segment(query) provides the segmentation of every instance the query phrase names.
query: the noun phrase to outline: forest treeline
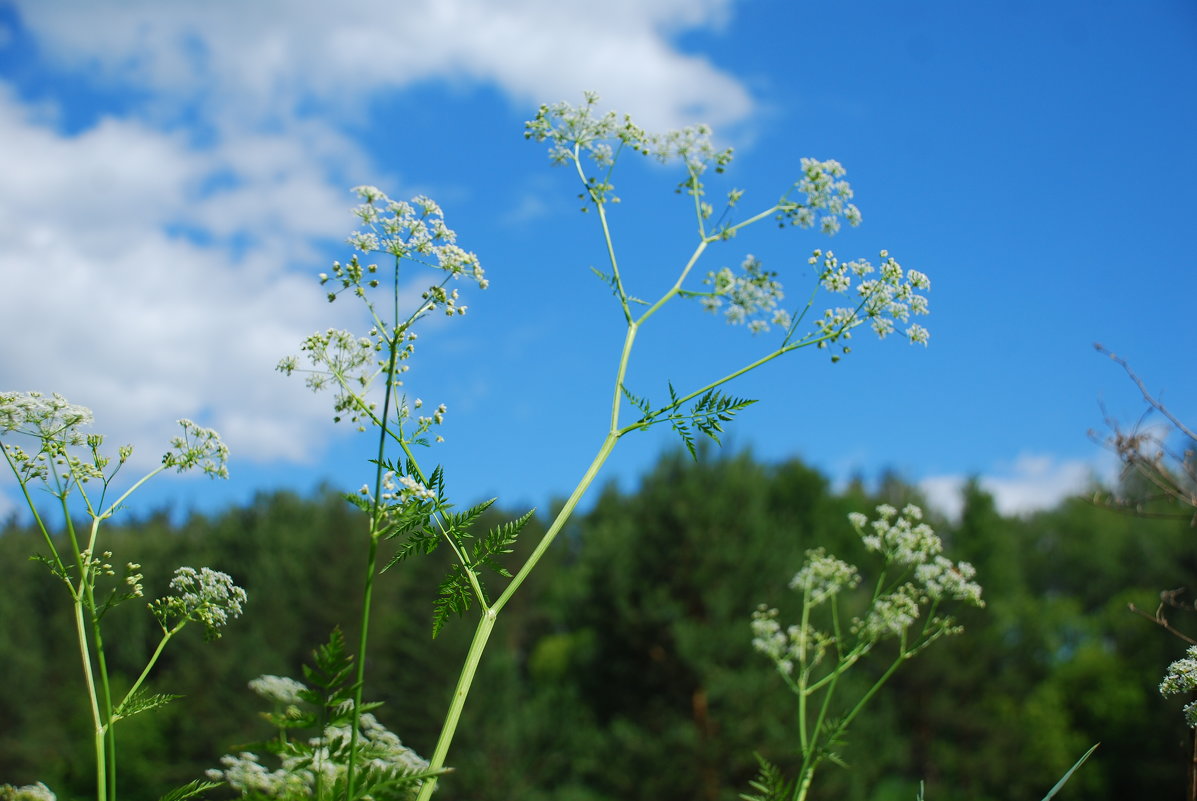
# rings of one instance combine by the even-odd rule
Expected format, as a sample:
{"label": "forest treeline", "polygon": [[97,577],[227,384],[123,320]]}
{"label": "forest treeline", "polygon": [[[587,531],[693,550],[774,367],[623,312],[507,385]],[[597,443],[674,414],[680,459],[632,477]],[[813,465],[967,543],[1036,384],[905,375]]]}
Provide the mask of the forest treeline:
{"label": "forest treeline", "polygon": [[[482,801],[723,801],[737,798],[757,770],[754,751],[792,770],[796,748],[794,700],[768,660],[751,649],[750,615],[763,602],[794,618],[796,598],[787,586],[808,548],[819,546],[861,565],[869,564],[846,515],[921,500],[917,490],[894,478],[833,491],[826,477],[796,461],[766,466],[749,455],[666,455],[631,494],[608,485],[588,513],[577,518],[502,617],[472,693],[437,798]],[[985,491],[969,485],[960,521],[931,520],[953,557],[973,562],[988,606],[961,612],[965,633],[936,643],[899,671],[852,730],[841,754],[849,769],[830,766],[819,775],[817,798],[913,801],[923,780],[928,801],[1039,799],[1091,744],[1102,745],[1070,782],[1062,799],[1180,798],[1190,746],[1178,699],[1162,699],[1156,689],[1168,664],[1183,655],[1184,643],[1127,608],[1157,609],[1161,590],[1197,586],[1197,543],[1188,523],[1125,516],[1077,499],[1027,518],[1003,517]],[[166,512],[112,526],[107,536],[113,562],[140,562],[149,599],[161,595],[176,565],[203,565],[229,572],[250,594],[246,612],[213,644],[191,630],[164,655],[151,689],[185,696],[153,714],[130,718],[119,731],[122,797],[148,801],[218,765],[219,757],[271,735],[259,713],[268,711],[246,683],[264,673],[301,678],[301,666],[337,626],[353,639],[365,546],[362,514],[330,490],[310,499],[287,493],[264,494],[247,506],[174,523]],[[47,782],[61,799],[86,798],[94,788],[86,707],[69,609],[62,586],[30,555],[44,549],[37,532],[10,523],[0,537],[0,782]],[[448,558],[442,553],[396,565],[377,582],[365,697],[385,703],[375,715],[424,756],[429,755],[473,626],[457,619],[431,639],[432,607]],[[106,644],[119,689],[135,678],[159,632],[154,618],[134,603],[113,610]],[[533,544],[550,510],[540,511],[521,539]],[[495,510],[484,526],[510,519],[521,510]],[[1174,611],[1176,626],[1197,633],[1197,623]],[[870,683],[867,667],[846,680]]]}

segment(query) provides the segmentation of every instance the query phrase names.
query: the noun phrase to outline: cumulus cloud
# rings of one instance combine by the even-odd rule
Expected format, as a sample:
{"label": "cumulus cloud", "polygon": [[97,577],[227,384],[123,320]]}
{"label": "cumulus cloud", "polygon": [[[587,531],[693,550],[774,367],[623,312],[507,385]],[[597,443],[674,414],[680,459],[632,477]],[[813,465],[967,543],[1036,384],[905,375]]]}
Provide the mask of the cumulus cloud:
{"label": "cumulus cloud", "polygon": [[[1102,476],[1103,470],[1093,463],[1080,460],[1060,460],[1048,455],[1038,454],[1023,454],[1010,464],[978,476],[979,486],[994,497],[996,507],[1004,515],[1023,515],[1054,507],[1064,499],[1086,492]],[[953,519],[958,519],[962,511],[963,502],[961,493],[969,478],[961,475],[928,476],[917,483],[932,506]]]}
{"label": "cumulus cloud", "polygon": [[229,114],[242,118],[285,113],[304,100],[350,105],[379,91],[398,89],[435,78],[495,85],[521,106],[577,97],[582,89],[594,90],[650,128],[665,128],[702,120],[715,125],[743,120],[752,110],[752,99],[741,83],[701,56],[679,52],[669,37],[687,29],[720,27],[730,14],[731,0],[615,0],[604,4],[571,0],[403,0],[348,0],[335,4],[311,0],[258,0],[254,2],[162,3],[157,0],[111,0],[85,3],[22,3],[22,18],[55,57],[72,65],[94,69],[114,80],[204,104],[216,119]]}
{"label": "cumulus cloud", "polygon": [[[269,378],[272,365],[307,333],[324,308],[310,280],[285,271],[287,263],[313,256],[311,237],[339,234],[346,228],[346,196],[300,159],[284,156],[296,144],[282,138],[273,145],[283,161],[247,169],[238,163],[245,155],[221,147],[193,150],[178,135],[157,131],[137,121],[108,119],[75,136],[61,136],[6,92],[0,93],[0,138],[9,145],[0,154],[0,168],[7,177],[0,191],[0,262],[7,298],[0,350],[7,389],[57,391],[93,409],[102,428],[123,441],[166,443],[175,416],[190,415],[234,434],[232,445],[256,460],[301,459],[302,430],[319,415],[311,399]],[[235,174],[238,184],[215,192],[203,186],[215,176]]]}

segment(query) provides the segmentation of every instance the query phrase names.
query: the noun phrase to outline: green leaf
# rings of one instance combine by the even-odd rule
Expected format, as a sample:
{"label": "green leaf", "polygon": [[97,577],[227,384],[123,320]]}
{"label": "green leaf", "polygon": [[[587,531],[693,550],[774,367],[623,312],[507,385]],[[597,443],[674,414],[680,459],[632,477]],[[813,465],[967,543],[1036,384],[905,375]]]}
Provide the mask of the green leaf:
{"label": "green leaf", "polygon": [[495,561],[495,556],[512,553],[520,532],[534,514],[535,509],[531,509],[519,518],[492,529],[484,539],[475,544],[472,556],[472,568],[485,566],[505,577],[512,578],[511,573],[505,568]]}
{"label": "green leaf", "polygon": [[139,690],[119,705],[114,711],[114,717],[127,718],[140,713],[161,707],[183,696],[175,694],[146,694],[143,690]]}
{"label": "green leaf", "polygon": [[363,512],[369,514],[372,509],[372,503],[369,498],[363,495],[360,493],[344,493],[342,496],[347,502],[356,507]]}
{"label": "green leaf", "polygon": [[620,383],[620,390],[630,403],[642,413],[641,421],[647,421],[653,416],[651,405],[647,397],[639,397],[631,393],[623,383]]}
{"label": "green leaf", "polygon": [[215,782],[196,780],[172,790],[161,797],[159,801],[184,801],[184,799],[195,797],[207,791],[222,786],[223,782]]}
{"label": "green leaf", "polygon": [[1063,787],[1071,777],[1074,772],[1092,755],[1100,744],[1098,743],[1093,746],[1084,754],[1077,761],[1061,778],[1056,784],[1044,797],[1041,801],[1048,801],[1056,795]]}
{"label": "green leaf", "polygon": [[353,657],[347,652],[343,633],[337,626],[331,632],[327,643],[316,648],[313,652],[314,665],[304,665],[302,669],[307,683],[317,689],[299,692],[300,697],[307,702],[333,709],[337,708],[342,702],[353,699],[349,685],[352,674]]}
{"label": "green leaf", "polygon": [[52,574],[64,581],[70,583],[70,576],[60,568],[59,564],[53,559],[45,555],[35,553],[29,557],[30,560],[39,562],[46,566]]}
{"label": "green leaf", "polygon": [[753,753],[760,766],[757,777],[749,782],[749,786],[757,792],[751,794],[742,792],[739,797],[745,801],[786,801],[791,797],[793,784],[786,781],[783,773],[778,767],[767,760],[758,753]]}
{"label": "green leaf", "polygon": [[468,530],[497,499],[493,498],[476,505],[464,512],[444,515],[443,524],[446,534],[454,539],[455,544],[460,545],[464,539],[474,538]]}
{"label": "green leaf", "polygon": [[731,421],[737,412],[757,402],[755,400],[736,398],[712,390],[704,395],[691,410],[690,415],[697,429],[717,443],[721,444],[717,434],[723,431],[721,423]]}
{"label": "green leaf", "polygon": [[460,564],[454,564],[451,568],[449,574],[441,583],[438,588],[438,598],[434,604],[433,626],[432,635],[434,639],[438,636],[449,616],[453,614],[460,616],[470,609],[472,590],[465,568]]}
{"label": "green leaf", "polygon": [[[684,417],[675,413],[670,414],[669,419],[673,428],[679,435],[693,460],[697,462],[697,454],[694,438],[687,425]],[[671,382],[667,382],[671,402],[668,408],[676,409],[680,402]]]}
{"label": "green leaf", "polygon": [[590,269],[594,275],[610,288],[613,294],[618,296],[618,285],[613,275],[609,275],[598,269],[592,266],[591,265]]}

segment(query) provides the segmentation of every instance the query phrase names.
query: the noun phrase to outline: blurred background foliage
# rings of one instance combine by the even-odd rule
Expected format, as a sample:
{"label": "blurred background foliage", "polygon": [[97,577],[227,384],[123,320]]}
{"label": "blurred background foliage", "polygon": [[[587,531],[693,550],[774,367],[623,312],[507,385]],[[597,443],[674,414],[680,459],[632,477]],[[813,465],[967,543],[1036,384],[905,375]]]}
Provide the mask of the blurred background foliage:
{"label": "blurred background foliage", "polygon": [[[503,613],[470,700],[437,798],[483,801],[731,800],[756,772],[754,750],[793,771],[795,704],[769,662],[750,648],[749,614],[762,602],[794,618],[796,597],[786,587],[808,548],[821,545],[871,571],[845,515],[886,503],[920,502],[917,491],[891,475],[869,487],[859,480],[836,492],[824,476],[796,461],[765,466],[746,454],[665,455],[632,494],[607,486],[589,513],[575,519],[531,581]],[[931,518],[953,557],[975,563],[988,607],[961,611],[965,634],[937,643],[901,670],[854,728],[842,754],[850,769],[828,766],[816,779],[816,798],[913,801],[923,780],[927,800],[1038,799],[1090,744],[1102,744],[1060,797],[1106,799],[1180,797],[1190,746],[1178,699],[1161,699],[1156,689],[1168,664],[1184,654],[1184,643],[1126,608],[1156,609],[1161,590],[1197,586],[1197,550],[1188,520],[1129,517],[1078,499],[1026,518],[1002,517],[990,496],[973,484],[958,522]],[[167,708],[122,723],[118,748],[123,798],[148,801],[214,767],[221,755],[270,735],[247,681],[263,673],[300,677],[300,666],[336,625],[353,639],[365,550],[363,518],[333,491],[308,499],[285,493],[260,496],[249,506],[173,524],[167,511],[111,526],[107,542],[115,563],[141,562],[148,599],[162,594],[173,567],[207,565],[230,573],[250,593],[246,613],[212,644],[190,630],[166,652],[151,689],[186,695]],[[62,799],[87,798],[92,783],[87,715],[66,593],[31,555],[43,547],[34,531],[9,522],[0,537],[0,782],[47,782]],[[430,754],[473,625],[454,620],[437,640],[430,639],[432,603],[448,557],[439,554],[397,566],[378,581],[365,697],[385,702],[377,716],[420,753]],[[156,623],[140,604],[129,603],[111,612],[106,639],[117,683],[134,678],[157,639]],[[535,542],[551,510],[542,510],[521,536],[525,553]],[[1194,635],[1197,622],[1173,610],[1170,622]],[[484,526],[508,520],[525,510],[492,510]],[[849,680],[869,682],[867,666]]]}

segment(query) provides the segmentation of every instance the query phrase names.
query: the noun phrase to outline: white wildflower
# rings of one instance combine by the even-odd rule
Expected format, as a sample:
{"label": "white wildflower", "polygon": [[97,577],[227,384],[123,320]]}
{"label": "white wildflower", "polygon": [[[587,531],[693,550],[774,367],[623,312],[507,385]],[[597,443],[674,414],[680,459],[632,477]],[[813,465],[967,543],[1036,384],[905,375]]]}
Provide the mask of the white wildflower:
{"label": "white wildflower", "polygon": [[822,547],[807,552],[806,562],[790,582],[789,588],[802,591],[810,606],[815,606],[846,589],[854,589],[860,582],[861,578],[856,567],[826,553]]}
{"label": "white wildflower", "polygon": [[265,674],[254,679],[249,682],[250,689],[261,697],[281,705],[289,705],[301,703],[300,693],[307,691],[307,687],[301,683],[291,678]]}

